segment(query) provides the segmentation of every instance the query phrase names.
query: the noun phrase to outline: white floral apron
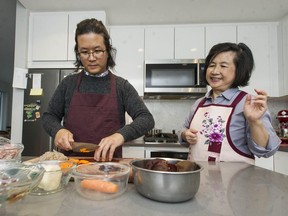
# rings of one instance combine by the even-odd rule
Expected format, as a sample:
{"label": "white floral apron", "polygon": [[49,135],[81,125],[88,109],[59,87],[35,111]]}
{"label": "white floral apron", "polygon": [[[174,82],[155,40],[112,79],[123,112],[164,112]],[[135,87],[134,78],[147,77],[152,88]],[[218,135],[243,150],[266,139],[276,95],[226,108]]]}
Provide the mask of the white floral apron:
{"label": "white floral apron", "polygon": [[198,131],[197,135],[198,139],[197,143],[189,146],[189,151],[188,160],[197,161],[233,161],[246,162],[254,165],[254,156],[249,155],[237,149],[233,143],[230,136],[229,128],[232,115],[234,111],[235,107],[238,103],[247,93],[241,91],[231,105],[221,105],[217,104],[205,105],[204,106],[205,98],[200,102],[190,123],[190,128],[194,128]]}

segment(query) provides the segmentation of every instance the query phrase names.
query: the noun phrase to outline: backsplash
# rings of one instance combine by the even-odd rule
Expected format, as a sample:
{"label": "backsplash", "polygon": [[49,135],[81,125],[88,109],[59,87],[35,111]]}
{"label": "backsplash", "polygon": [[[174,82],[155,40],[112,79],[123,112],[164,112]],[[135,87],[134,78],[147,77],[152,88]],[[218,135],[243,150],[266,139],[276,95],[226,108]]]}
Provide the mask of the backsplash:
{"label": "backsplash", "polygon": [[[145,104],[153,115],[155,120],[155,128],[160,129],[164,132],[172,132],[174,129],[176,132],[181,129],[186,118],[189,115],[190,109],[195,100],[144,100]],[[278,128],[278,121],[276,118],[278,111],[285,109],[288,109],[288,102],[287,98],[279,100],[275,99],[268,100],[268,108],[271,114],[272,124],[274,128]]]}

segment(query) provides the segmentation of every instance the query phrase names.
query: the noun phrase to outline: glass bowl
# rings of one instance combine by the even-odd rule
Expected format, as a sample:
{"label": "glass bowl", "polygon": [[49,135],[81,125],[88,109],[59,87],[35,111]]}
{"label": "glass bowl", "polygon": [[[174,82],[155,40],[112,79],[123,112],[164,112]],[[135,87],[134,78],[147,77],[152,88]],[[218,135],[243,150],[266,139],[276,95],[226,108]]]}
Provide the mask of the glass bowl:
{"label": "glass bowl", "polygon": [[21,163],[13,162],[0,162],[0,204],[7,201],[12,202],[16,201],[22,198],[31,192],[40,182],[44,174],[44,168],[40,164],[36,164],[26,165]]}
{"label": "glass bowl", "polygon": [[2,137],[0,137],[0,161],[11,161],[20,162],[21,160],[21,155],[24,148],[24,145],[19,143],[14,143],[10,140],[6,138]]}
{"label": "glass bowl", "polygon": [[33,189],[30,194],[33,195],[44,195],[56,193],[63,190],[67,185],[69,182],[71,178],[71,174],[72,170],[75,165],[75,163],[71,161],[48,160],[47,160],[42,162],[38,163],[44,167],[45,171],[42,179],[38,186]]}
{"label": "glass bowl", "polygon": [[72,170],[72,175],[74,179],[76,190],[80,195],[88,199],[93,200],[105,200],[115,198],[123,194],[127,189],[130,170],[130,166],[129,165],[112,162],[104,162],[100,163],[94,163],[79,165]]}

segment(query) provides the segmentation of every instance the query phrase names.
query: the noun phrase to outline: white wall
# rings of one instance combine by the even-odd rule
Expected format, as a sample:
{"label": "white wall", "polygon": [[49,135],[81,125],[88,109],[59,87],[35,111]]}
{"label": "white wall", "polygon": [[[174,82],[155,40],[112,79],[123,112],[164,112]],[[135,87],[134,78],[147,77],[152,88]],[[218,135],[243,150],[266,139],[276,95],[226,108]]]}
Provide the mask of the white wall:
{"label": "white wall", "polygon": [[[17,67],[22,68],[26,68],[26,64],[27,60],[26,58],[27,54],[26,54],[28,38],[28,17],[29,15],[27,10],[17,1],[16,31],[15,44],[15,55],[14,68]],[[24,90],[21,89],[13,88],[12,112],[11,129],[11,140],[21,143],[22,141],[23,114],[24,94]]]}
{"label": "white wall", "polygon": [[[170,132],[174,129],[176,132],[181,129],[187,116],[189,115],[190,109],[195,100],[144,100],[146,105],[154,117],[155,121],[155,128],[160,129],[164,132]],[[271,115],[272,126],[276,129],[278,128],[278,121],[276,118],[278,112],[284,109],[288,109],[288,102],[287,97],[282,99],[278,99],[268,100],[268,108]]]}

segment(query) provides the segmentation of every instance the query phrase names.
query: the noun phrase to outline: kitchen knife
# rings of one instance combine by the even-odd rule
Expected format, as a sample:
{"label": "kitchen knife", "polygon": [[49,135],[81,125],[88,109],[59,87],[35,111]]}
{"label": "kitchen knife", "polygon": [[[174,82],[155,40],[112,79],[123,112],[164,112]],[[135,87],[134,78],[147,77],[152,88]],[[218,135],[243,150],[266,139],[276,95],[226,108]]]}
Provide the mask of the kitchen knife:
{"label": "kitchen knife", "polygon": [[77,152],[80,153],[78,152],[85,153],[93,152],[98,148],[100,147],[96,144],[83,142],[74,142],[72,145],[72,150],[73,152]]}

